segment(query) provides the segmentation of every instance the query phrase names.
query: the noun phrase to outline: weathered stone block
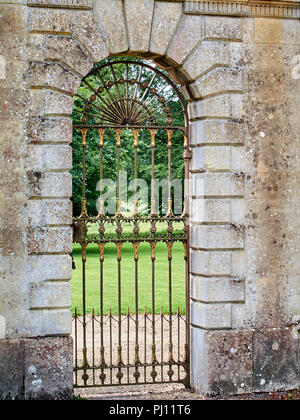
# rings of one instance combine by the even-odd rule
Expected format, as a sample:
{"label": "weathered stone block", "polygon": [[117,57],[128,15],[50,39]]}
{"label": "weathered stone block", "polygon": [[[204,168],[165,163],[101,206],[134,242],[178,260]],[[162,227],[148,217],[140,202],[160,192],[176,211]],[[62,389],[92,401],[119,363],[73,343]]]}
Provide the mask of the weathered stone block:
{"label": "weathered stone block", "polygon": [[189,87],[194,99],[200,98],[204,98],[208,96],[215,95],[219,95],[223,93],[230,92],[242,92],[243,88],[243,79],[241,71],[224,68],[216,68],[198,79],[196,82],[192,83]]}
{"label": "weathered stone block", "polygon": [[24,376],[25,374],[24,384],[25,390],[24,394],[25,399],[44,400],[69,400],[73,399],[73,384],[72,339],[69,337],[49,337],[24,341]]}
{"label": "weathered stone block", "polygon": [[67,172],[57,173],[43,173],[39,171],[35,172],[27,172],[27,177],[28,183],[27,185],[29,198],[38,197],[61,198],[70,198],[72,195],[72,178],[71,174]]}
{"label": "weathered stone block", "polygon": [[[252,343],[252,331],[228,331],[224,332],[218,331],[204,331],[198,328],[191,328],[191,385],[197,392],[212,395],[228,395],[248,393],[252,391],[252,367],[253,359],[252,352],[253,348]],[[198,354],[202,355],[201,359]]]}
{"label": "weathered stone block", "polygon": [[29,311],[28,316],[26,328],[27,330],[27,336],[32,337],[55,336],[69,336],[72,331],[72,312],[68,309],[56,309],[33,309]]}
{"label": "weathered stone block", "polygon": [[107,58],[109,54],[108,48],[107,47],[99,32],[98,28],[94,20],[91,12],[79,12],[75,14],[77,18],[74,23],[73,28],[73,33],[77,39],[84,48],[89,54],[90,58],[93,62],[98,62],[105,58]]}
{"label": "weathered stone block", "polygon": [[209,276],[215,276],[234,277],[239,279],[245,277],[245,252],[237,250],[233,251],[210,251],[197,250],[191,249],[191,273],[196,275]]}
{"label": "weathered stone block", "polygon": [[28,146],[27,169],[28,171],[39,172],[55,170],[62,170],[60,171],[69,170],[72,168],[72,148],[67,145],[37,145],[32,144]]}
{"label": "weathered stone block", "polygon": [[11,118],[22,118],[28,110],[28,92],[24,89],[18,89],[4,88],[0,87],[0,108],[1,112],[0,116],[0,120],[7,120]]}
{"label": "weathered stone block", "polygon": [[66,225],[72,225],[72,201],[65,199],[60,200],[30,200],[27,207],[28,215],[28,221],[31,226],[40,226],[59,225],[57,224]]}
{"label": "weathered stone block", "polygon": [[71,118],[65,117],[49,118],[37,117],[33,117],[28,120],[28,137],[30,142],[35,143],[72,143],[72,122]]}
{"label": "weathered stone block", "polygon": [[188,58],[180,70],[189,80],[195,80],[201,76],[207,73],[211,70],[216,67],[228,67],[230,64],[230,46],[226,43],[222,42],[206,41],[202,41],[195,49]]}
{"label": "weathered stone block", "polygon": [[191,171],[229,171],[231,168],[231,150],[230,146],[209,146],[200,147],[194,148],[190,167]]}
{"label": "weathered stone block", "polygon": [[246,224],[245,211],[245,200],[241,199],[227,199],[215,198],[211,199],[207,198],[196,198],[192,199],[190,205],[189,218],[191,224],[195,223],[199,224],[200,223],[215,223],[219,225],[220,223],[227,224],[231,224],[234,226],[240,226]]}
{"label": "weathered stone block", "polygon": [[211,40],[216,39],[235,41],[242,41],[242,21],[240,18],[219,16],[205,16],[203,20],[203,38]]}
{"label": "weathered stone block", "polygon": [[47,36],[44,42],[43,52],[43,56],[45,61],[57,61],[59,60],[62,64],[66,64],[69,68],[73,70],[82,76],[86,76],[93,66],[93,62],[87,55],[81,46],[77,42],[77,41],[70,38],[65,37],[61,37]]}
{"label": "weathered stone block", "polygon": [[157,2],[155,3],[150,44],[150,53],[158,54],[162,56],[166,54],[166,51],[169,45],[173,35],[177,27],[179,21],[182,15],[182,3],[166,2]]}
{"label": "weathered stone block", "polygon": [[12,7],[12,5],[6,4],[0,4],[0,33],[7,33],[12,34],[10,33],[16,34],[22,32],[26,32],[27,23],[26,22],[27,15],[26,11],[26,7],[20,5],[17,7]]}
{"label": "weathered stone block", "polygon": [[192,174],[192,195],[196,197],[209,197],[213,196],[226,197],[242,197],[244,194],[244,176],[242,175],[231,173],[205,173],[201,174]]}
{"label": "weathered stone block", "polygon": [[[71,256],[67,255],[32,255],[28,257],[28,270],[30,274],[31,281],[36,283],[45,281],[66,280],[70,280],[72,277],[72,261]],[[45,267],[47,267],[47,271],[45,271]]]}
{"label": "weathered stone block", "polygon": [[227,144],[243,144],[245,138],[247,134],[246,126],[244,123],[237,121],[222,121],[211,119],[213,120],[202,120],[196,121],[191,123],[190,140],[192,145],[212,144],[216,143]]}
{"label": "weathered stone block", "polygon": [[29,30],[32,32],[55,33],[67,35],[70,35],[72,30],[72,14],[70,11],[54,9],[50,8],[45,9],[43,8],[31,8],[29,14]]}
{"label": "weathered stone block", "polygon": [[253,340],[254,362],[254,391],[257,392],[267,391],[271,392],[280,389],[294,389],[300,386],[299,342],[300,336],[297,340],[293,336],[291,328],[277,329],[263,329],[255,331]]}
{"label": "weathered stone block", "polygon": [[28,228],[28,248],[30,254],[51,253],[61,253],[70,254],[72,251],[72,240],[73,234],[72,229],[67,227],[53,228],[45,228],[38,227],[34,228]]}
{"label": "weathered stone block", "polygon": [[167,58],[171,59],[174,62],[179,65],[183,63],[194,48],[197,44],[201,38],[202,22],[202,16],[184,15],[179,25],[167,52]]}
{"label": "weathered stone block", "polygon": [[154,4],[154,0],[125,0],[125,5],[124,3],[128,34],[129,46],[130,51],[136,51],[147,52],[149,49],[150,36],[153,13]]}
{"label": "weathered stone block", "polygon": [[[27,62],[23,61],[10,61],[6,60],[2,65],[0,64],[0,72],[1,87],[3,88],[20,89],[24,89],[26,86],[26,76],[29,66]],[[0,57],[0,63],[2,63],[1,56]]]}
{"label": "weathered stone block", "polygon": [[245,300],[245,281],[240,279],[222,278],[210,278],[198,277],[194,276],[191,280],[191,298],[198,301],[208,303],[218,302],[222,302],[243,303]]}
{"label": "weathered stone block", "polygon": [[68,115],[72,114],[73,106],[73,98],[69,96],[53,91],[45,89],[32,89],[30,92],[30,116],[45,116],[49,115],[58,114]]}
{"label": "weathered stone block", "polygon": [[190,208],[189,215],[191,223],[231,223],[231,199],[211,199],[199,198],[197,199],[192,199],[190,204]]}
{"label": "weathered stone block", "polygon": [[209,304],[192,301],[191,304],[191,325],[199,327],[206,329],[229,329],[232,327],[231,304]]}
{"label": "weathered stone block", "polygon": [[0,369],[1,373],[0,378],[0,400],[5,400],[22,399],[24,392],[24,384],[23,380],[24,372],[24,348],[20,340],[15,340],[5,339],[0,341]]}
{"label": "weathered stone block", "polygon": [[287,21],[275,19],[255,19],[255,42],[265,44],[294,44],[299,45],[300,33],[300,26],[298,21],[288,20]]}
{"label": "weathered stone block", "polygon": [[45,87],[56,88],[66,92],[67,93],[73,95],[76,93],[81,82],[80,78],[66,69],[59,63],[52,63],[32,62],[30,66],[28,77],[28,81],[31,87]]}
{"label": "weathered stone block", "polygon": [[189,104],[189,113],[191,120],[214,117],[229,119],[232,118],[237,119],[241,119],[243,116],[243,94],[224,94],[219,96],[205,99],[201,101],[196,101]]}
{"label": "weathered stone block", "polygon": [[96,18],[96,22],[98,23],[100,32],[104,40],[105,39],[110,53],[113,54],[124,52],[128,50],[127,32],[126,27],[124,14],[122,0],[115,0],[113,9],[111,6],[111,0],[103,0],[94,3],[94,13]]}
{"label": "weathered stone block", "polygon": [[221,226],[195,225],[191,227],[191,245],[193,248],[208,249],[242,249],[244,246],[244,229],[231,226]]}
{"label": "weathered stone block", "polygon": [[0,340],[1,340],[5,339],[6,335],[6,320],[4,316],[0,315]]}
{"label": "weathered stone block", "polygon": [[31,283],[30,288],[30,309],[40,309],[63,308],[70,308],[72,304],[72,297],[71,286],[69,283],[59,282],[44,282],[40,283]]}
{"label": "weathered stone block", "polygon": [[191,272],[195,274],[201,275],[212,276],[216,275],[221,276],[230,276],[232,273],[232,251],[205,251],[191,250]]}

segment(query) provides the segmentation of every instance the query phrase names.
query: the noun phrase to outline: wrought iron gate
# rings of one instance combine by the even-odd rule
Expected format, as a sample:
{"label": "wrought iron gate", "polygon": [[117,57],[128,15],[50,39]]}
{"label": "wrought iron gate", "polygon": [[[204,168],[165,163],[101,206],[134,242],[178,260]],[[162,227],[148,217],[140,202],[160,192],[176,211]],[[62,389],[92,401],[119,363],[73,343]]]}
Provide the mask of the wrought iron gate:
{"label": "wrought iron gate", "polygon": [[[189,233],[186,203],[181,214],[174,215],[174,193],[172,189],[172,152],[175,138],[181,141],[182,159],[186,180],[189,173],[189,148],[186,104],[176,85],[160,70],[140,61],[112,61],[96,68],[83,79],[82,86],[74,100],[80,120],[74,123],[74,131],[80,134],[82,151],[82,191],[81,214],[73,219],[74,243],[81,245],[81,267],[75,268],[82,271],[82,304],[74,309],[73,325],[74,345],[74,387],[83,387],[180,382],[189,387],[189,265],[188,253]],[[134,181],[132,208],[123,212],[121,176],[123,133],[132,133],[132,157]],[[100,184],[100,195],[97,214],[90,214],[88,207],[88,167],[89,135],[93,142],[97,136]],[[116,166],[116,191],[115,214],[108,214],[103,194],[105,165],[106,141],[114,142]],[[138,197],[139,155],[140,139],[143,134],[144,150],[149,150],[149,170],[151,179],[150,214],[141,214]],[[156,143],[158,136],[165,147],[167,174],[167,208],[160,207],[155,190],[156,156]],[[182,261],[184,268],[184,287],[181,293],[186,295],[185,308],[173,307],[173,250],[177,243],[183,244]],[[130,281],[122,273],[122,251],[132,243],[132,294],[133,307],[129,307],[122,294],[124,283]],[[166,261],[168,308],[158,308],[156,302],[162,288],[160,271],[157,267],[157,249],[166,244]],[[145,244],[148,244],[149,274],[149,305],[140,310],[141,290],[145,277],[139,251],[143,250],[143,265],[145,265]],[[91,280],[88,270],[89,258],[88,250],[91,245],[98,249],[99,268]],[[116,279],[105,274],[106,250],[112,251],[112,245],[115,249]],[[97,281],[99,304],[91,308],[88,304],[89,284]],[[115,299],[117,303],[114,309],[105,302],[105,289],[115,281]],[[183,116],[183,125],[176,125],[175,113]],[[184,196],[185,204],[187,193],[185,189]]]}

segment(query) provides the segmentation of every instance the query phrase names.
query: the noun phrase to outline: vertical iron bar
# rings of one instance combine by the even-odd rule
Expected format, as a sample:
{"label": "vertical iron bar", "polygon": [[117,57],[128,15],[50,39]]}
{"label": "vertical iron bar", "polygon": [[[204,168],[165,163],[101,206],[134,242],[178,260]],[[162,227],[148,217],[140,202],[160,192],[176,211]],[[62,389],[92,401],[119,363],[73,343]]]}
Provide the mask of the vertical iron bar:
{"label": "vertical iron bar", "polygon": [[139,242],[134,242],[133,244],[134,250],[135,272],[135,358],[134,362],[135,366],[135,372],[134,374],[136,381],[137,384],[140,376],[138,366],[142,363],[140,362],[139,349],[139,301],[138,268],[138,258],[139,260],[138,254]]}
{"label": "vertical iron bar", "polygon": [[130,310],[128,305],[127,314],[127,382],[129,385],[129,373],[130,355],[130,348],[129,350],[130,342]]}
{"label": "vertical iron bar", "polygon": [[172,197],[172,142],[173,130],[168,129],[167,131],[168,139],[168,209],[166,217],[169,217],[174,216],[172,206],[173,208]]}
{"label": "vertical iron bar", "polygon": [[163,348],[164,344],[164,311],[162,306],[161,308],[161,380],[163,383],[164,379],[164,373],[163,369],[164,357],[164,352]]}
{"label": "vertical iron bar", "polygon": [[74,329],[75,327],[74,341],[74,345],[75,355],[74,360],[75,358],[75,386],[78,386],[78,348],[78,337],[77,326],[78,328],[77,321],[77,308],[75,308],[74,320],[75,322]]}
{"label": "vertical iron bar", "polygon": [[147,309],[145,305],[144,312],[144,381],[147,382],[147,370],[146,366],[147,362]]}
{"label": "vertical iron bar", "polygon": [[155,192],[155,149],[156,143],[155,138],[157,130],[148,130],[150,131],[151,139],[151,216],[155,216],[156,215],[156,211]]}
{"label": "vertical iron bar", "polygon": [[121,296],[121,254],[122,242],[117,242],[117,251],[118,273],[118,358],[117,363],[118,369],[117,378],[120,384],[123,377],[122,369],[121,369],[124,365],[122,358],[122,328],[121,330],[122,324],[122,317]]}
{"label": "vertical iron bar", "polygon": [[156,246],[156,242],[152,242],[150,243],[151,247],[151,251],[152,271],[152,378],[154,383],[155,381],[157,376],[157,372],[156,371],[155,366],[158,362],[157,363],[156,350],[155,328],[155,261],[156,257],[155,252]]}
{"label": "vertical iron bar", "polygon": [[120,216],[121,215],[121,211],[120,192],[120,158],[121,142],[121,138],[122,130],[118,129],[115,130],[115,131],[117,139],[116,143],[117,147],[117,207],[116,216]]}
{"label": "vertical iron bar", "polygon": [[88,216],[87,211],[86,188],[86,140],[88,129],[80,129],[82,137],[82,155],[83,153],[82,162],[83,162],[82,173],[83,178],[82,185],[82,204],[81,213],[80,217],[86,217]]}
{"label": "vertical iron bar", "polygon": [[172,240],[167,242],[168,251],[169,273],[169,359],[168,357],[169,369],[168,374],[170,381],[172,381],[172,377],[174,373],[172,369],[172,364],[174,363],[173,352],[173,334],[172,307],[172,250],[173,244]]}
{"label": "vertical iron bar", "polygon": [[95,368],[94,370],[95,364],[95,316],[94,307],[92,310],[92,357],[93,375],[93,385],[95,385]]}
{"label": "vertical iron bar", "polygon": [[113,362],[112,355],[112,312],[111,307],[110,305],[109,312],[109,328],[110,334],[109,332],[110,348],[110,382],[111,386],[113,384],[112,375],[112,366]]}
{"label": "vertical iron bar", "polygon": [[[105,243],[103,243],[99,242],[98,245],[99,249],[100,271],[100,364],[101,370],[100,379],[103,385],[105,381],[106,377],[105,373],[104,372],[104,368],[107,367],[105,360],[104,336],[104,319],[103,321],[104,313],[103,301],[104,285],[104,278],[103,274],[104,262],[104,251]],[[100,233],[100,239],[102,239],[103,234]]]}
{"label": "vertical iron bar", "polygon": [[88,385],[87,384],[88,377],[86,369],[88,367],[87,354],[87,346],[86,325],[86,254],[87,244],[88,243],[85,242],[81,243],[82,251],[82,290],[83,312],[83,363],[84,373],[82,378],[84,381],[84,385]]}

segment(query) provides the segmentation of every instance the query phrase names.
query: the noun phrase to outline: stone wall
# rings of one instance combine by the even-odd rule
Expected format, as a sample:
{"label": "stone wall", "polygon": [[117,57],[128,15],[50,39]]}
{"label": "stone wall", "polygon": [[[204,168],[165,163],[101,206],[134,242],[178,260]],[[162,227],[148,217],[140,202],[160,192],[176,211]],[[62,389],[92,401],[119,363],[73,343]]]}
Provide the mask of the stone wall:
{"label": "stone wall", "polygon": [[[196,391],[212,394],[237,393],[299,387],[299,340],[294,324],[300,320],[299,211],[299,132],[300,36],[299,7],[296,2],[285,2],[283,6],[260,5],[256,2],[244,3],[136,0],[31,0],[27,1],[0,1],[0,47],[1,167],[0,234],[1,246],[0,268],[2,285],[0,295],[0,365],[5,373],[0,376],[0,395],[4,398],[70,398],[72,391],[71,343],[68,337],[71,331],[70,251],[72,247],[71,222],[71,154],[72,126],[70,118],[74,96],[81,81],[95,63],[111,55],[125,54],[151,58],[169,71],[171,77],[182,84],[182,90],[189,102],[192,159],[190,207],[192,211],[191,234],[191,382]],[[8,377],[16,378],[13,385]]]}

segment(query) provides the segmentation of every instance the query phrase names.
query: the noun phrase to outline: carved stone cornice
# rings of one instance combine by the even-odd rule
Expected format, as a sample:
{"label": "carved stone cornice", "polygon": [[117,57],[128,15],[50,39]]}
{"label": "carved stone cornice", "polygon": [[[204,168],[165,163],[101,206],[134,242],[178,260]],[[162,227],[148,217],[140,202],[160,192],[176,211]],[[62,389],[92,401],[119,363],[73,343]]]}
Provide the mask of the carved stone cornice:
{"label": "carved stone cornice", "polygon": [[93,8],[93,0],[27,0],[27,4],[30,6],[37,7],[50,7],[61,8],[82,9],[87,9],[89,10]]}
{"label": "carved stone cornice", "polygon": [[184,1],[184,12],[187,14],[223,15],[236,16],[263,17],[281,18],[296,19],[300,19],[300,3],[295,1],[242,1],[244,0],[236,1],[212,1],[206,0],[208,1]]}
{"label": "carved stone cornice", "polygon": [[[291,19],[300,19],[300,0],[292,0],[288,1],[284,0],[230,0],[193,0],[189,1],[183,0],[155,0],[160,2],[167,1],[182,2],[185,15],[186,14],[221,15],[235,16],[258,17],[282,18]],[[32,7],[49,7],[73,9],[93,9],[94,0],[0,0],[0,3],[15,4],[26,4]]]}

